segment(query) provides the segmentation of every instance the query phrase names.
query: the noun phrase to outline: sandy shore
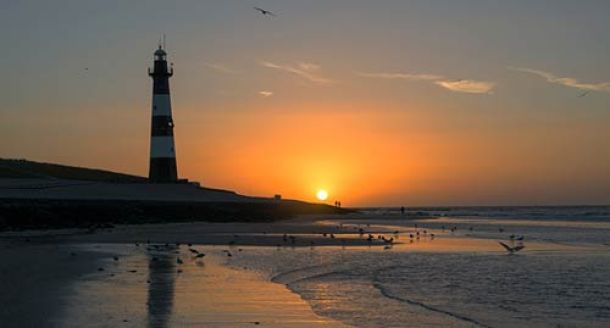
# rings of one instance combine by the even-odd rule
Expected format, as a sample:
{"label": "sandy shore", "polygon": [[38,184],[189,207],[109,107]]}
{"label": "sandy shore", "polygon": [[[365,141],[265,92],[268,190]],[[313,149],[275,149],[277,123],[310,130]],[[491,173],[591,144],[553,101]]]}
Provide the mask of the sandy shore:
{"label": "sandy shore", "polygon": [[[241,245],[292,247],[318,245],[363,245],[362,241],[355,238],[324,238],[321,233],[336,234],[354,232],[340,227],[315,225],[309,220],[278,223],[196,223],[118,226],[112,229],[101,229],[92,233],[82,229],[10,232],[0,233],[0,283],[3,291],[0,295],[0,321],[3,327],[139,327],[143,326],[156,327],[190,325],[212,327],[240,327],[259,324],[268,327],[345,327],[344,324],[316,315],[305,301],[282,285],[247,270],[231,268],[225,263],[227,257],[224,248],[237,254]],[[182,318],[174,313],[171,323],[162,317],[169,298],[171,303],[182,302],[192,303],[198,306],[181,305],[177,307],[185,311]],[[205,261],[192,261],[187,244],[192,244],[206,254]],[[284,241],[284,234],[300,234],[293,243]],[[160,270],[154,270],[156,263],[162,263]],[[176,264],[178,257],[185,262],[181,265]],[[194,290],[189,286],[197,282]],[[221,247],[201,245],[226,245]],[[169,285],[173,291],[166,291]]]}
{"label": "sandy shore", "polygon": [[[292,292],[303,271],[278,277],[273,263],[260,264],[261,255],[289,268],[291,263],[281,263],[299,258],[302,264],[311,265],[305,258],[320,259],[321,254],[332,260],[342,250],[365,251],[372,257],[390,252],[462,252],[504,254],[495,239],[472,238],[465,234],[454,234],[431,229],[419,239],[408,238],[413,231],[405,225],[393,225],[392,221],[370,224],[353,217],[338,221],[334,218],[319,221],[313,218],[271,223],[188,223],[149,225],[127,225],[94,231],[70,230],[7,232],[0,234],[0,304],[0,321],[3,327],[179,327],[185,326],[228,327],[262,326],[267,327],[345,327],[354,320],[348,312],[330,313],[341,322],[326,317],[328,304],[319,299],[325,292],[324,283],[316,286],[318,295],[298,295]],[[528,241],[527,252],[580,251],[589,247]],[[325,274],[326,266],[312,266],[308,275]],[[381,234],[396,241],[391,247],[377,237]],[[196,258],[192,248],[207,255],[200,259]],[[366,240],[369,232],[376,237],[371,243]],[[366,230],[364,236],[358,232],[361,228]],[[390,302],[387,306],[403,307]]]}
{"label": "sandy shore", "polygon": [[[225,327],[348,327],[338,322],[316,315],[305,301],[282,285],[274,283],[251,271],[227,266],[227,254],[219,247],[192,246],[206,254],[205,260],[198,260],[191,256],[187,246],[175,247],[116,244],[90,244],[70,243],[64,244],[10,243],[3,242],[0,246],[1,267],[0,320],[2,327],[182,327],[186,326]],[[178,257],[184,263],[178,264]]]}

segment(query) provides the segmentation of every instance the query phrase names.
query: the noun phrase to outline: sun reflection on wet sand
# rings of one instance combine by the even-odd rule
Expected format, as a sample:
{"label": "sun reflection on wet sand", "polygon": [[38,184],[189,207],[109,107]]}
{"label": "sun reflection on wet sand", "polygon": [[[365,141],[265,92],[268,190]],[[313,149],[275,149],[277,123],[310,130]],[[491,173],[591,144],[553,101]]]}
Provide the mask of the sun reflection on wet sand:
{"label": "sun reflection on wet sand", "polygon": [[187,248],[163,245],[152,247],[125,245],[104,245],[98,246],[84,245],[85,248],[102,250],[118,254],[118,260],[108,259],[101,264],[102,270],[87,276],[75,284],[61,323],[61,327],[139,327],[146,326],[152,328],[194,326],[217,327],[244,327],[261,325],[267,327],[347,327],[341,323],[316,315],[305,301],[282,285],[270,282],[256,272],[226,266],[232,259],[219,247],[193,247],[206,254],[203,259],[192,256]]}

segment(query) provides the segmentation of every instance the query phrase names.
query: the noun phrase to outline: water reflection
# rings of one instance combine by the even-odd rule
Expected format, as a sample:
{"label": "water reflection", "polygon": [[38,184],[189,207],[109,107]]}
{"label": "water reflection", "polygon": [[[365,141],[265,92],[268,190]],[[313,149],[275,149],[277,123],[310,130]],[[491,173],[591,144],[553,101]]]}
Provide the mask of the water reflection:
{"label": "water reflection", "polygon": [[148,257],[149,265],[147,309],[148,313],[147,320],[147,327],[152,328],[160,328],[167,327],[172,314],[174,299],[174,289],[176,270],[176,256],[174,255],[177,250],[176,246],[163,246],[165,247],[148,248]]}

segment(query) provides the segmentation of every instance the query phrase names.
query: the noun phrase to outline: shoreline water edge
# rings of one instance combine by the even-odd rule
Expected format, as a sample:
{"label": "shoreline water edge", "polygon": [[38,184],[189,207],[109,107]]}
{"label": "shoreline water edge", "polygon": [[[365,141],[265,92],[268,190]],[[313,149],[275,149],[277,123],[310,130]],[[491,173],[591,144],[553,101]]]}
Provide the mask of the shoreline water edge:
{"label": "shoreline water edge", "polygon": [[[3,232],[0,236],[2,248],[3,304],[11,304],[1,312],[2,322],[12,322],[15,326],[70,327],[85,324],[89,326],[168,327],[200,323],[215,327],[239,327],[257,324],[274,327],[398,327],[449,326],[455,327],[574,326],[604,327],[610,322],[610,303],[606,291],[610,290],[609,221],[549,220],[544,222],[501,218],[462,218],[404,219],[394,214],[375,217],[359,215],[340,219],[327,216],[270,223],[189,223],[137,225],[122,225],[89,233],[81,230]],[[510,257],[498,241],[526,244],[524,251]],[[14,282],[25,276],[29,277],[20,285]],[[565,284],[566,278],[579,284]]]}

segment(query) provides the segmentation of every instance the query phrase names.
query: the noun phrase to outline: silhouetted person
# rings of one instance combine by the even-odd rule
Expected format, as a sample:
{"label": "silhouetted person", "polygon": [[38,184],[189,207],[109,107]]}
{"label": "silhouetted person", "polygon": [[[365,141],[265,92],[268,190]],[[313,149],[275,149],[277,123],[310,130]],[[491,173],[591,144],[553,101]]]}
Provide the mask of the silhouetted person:
{"label": "silhouetted person", "polygon": [[402,215],[406,214],[405,213],[405,208],[403,205],[400,209]]}

